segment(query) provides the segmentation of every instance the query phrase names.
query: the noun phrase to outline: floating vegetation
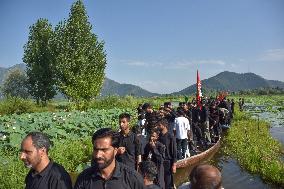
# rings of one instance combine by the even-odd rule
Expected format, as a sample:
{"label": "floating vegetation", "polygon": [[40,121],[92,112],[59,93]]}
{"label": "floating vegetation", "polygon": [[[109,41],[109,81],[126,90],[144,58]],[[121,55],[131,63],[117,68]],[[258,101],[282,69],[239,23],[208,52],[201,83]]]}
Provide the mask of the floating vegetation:
{"label": "floating vegetation", "polygon": [[237,111],[234,117],[233,125],[230,130],[227,137],[225,138],[226,146],[225,152],[231,155],[238,160],[240,166],[252,173],[260,175],[261,178],[267,182],[277,184],[283,187],[284,185],[284,163],[281,157],[283,148],[279,142],[271,137],[269,129],[270,125],[266,122],[257,118],[259,117],[251,118],[251,114],[246,113]]}

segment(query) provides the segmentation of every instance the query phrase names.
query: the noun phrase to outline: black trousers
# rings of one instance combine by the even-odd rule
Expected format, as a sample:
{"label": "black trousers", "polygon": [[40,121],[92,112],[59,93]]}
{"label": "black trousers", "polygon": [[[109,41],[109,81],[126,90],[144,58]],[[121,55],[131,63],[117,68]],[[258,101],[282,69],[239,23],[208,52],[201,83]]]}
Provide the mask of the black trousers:
{"label": "black trousers", "polygon": [[164,160],[164,177],[165,185],[165,189],[174,189],[173,173],[172,170],[172,164],[170,160]]}
{"label": "black trousers", "polygon": [[187,139],[176,139],[177,147],[177,153],[178,159],[183,159],[185,156],[186,151],[187,147]]}

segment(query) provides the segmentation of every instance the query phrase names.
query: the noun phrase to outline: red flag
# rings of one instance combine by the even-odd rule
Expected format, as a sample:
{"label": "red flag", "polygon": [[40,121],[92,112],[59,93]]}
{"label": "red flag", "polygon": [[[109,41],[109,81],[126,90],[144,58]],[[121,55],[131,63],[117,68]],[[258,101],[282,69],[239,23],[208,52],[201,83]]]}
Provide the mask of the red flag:
{"label": "red flag", "polygon": [[201,99],[202,95],[201,88],[201,80],[200,79],[198,69],[197,72],[197,85],[196,83],[197,89],[196,97],[197,101],[197,106],[200,107],[201,107]]}

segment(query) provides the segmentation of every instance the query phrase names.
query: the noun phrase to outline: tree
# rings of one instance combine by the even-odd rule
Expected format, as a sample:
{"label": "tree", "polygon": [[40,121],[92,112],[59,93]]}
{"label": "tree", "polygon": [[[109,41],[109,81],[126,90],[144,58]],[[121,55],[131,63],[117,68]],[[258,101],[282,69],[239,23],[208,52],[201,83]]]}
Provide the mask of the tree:
{"label": "tree", "polygon": [[39,19],[35,24],[30,27],[30,31],[28,41],[24,47],[24,53],[23,62],[26,63],[28,80],[28,88],[29,92],[36,100],[38,105],[40,100],[44,106],[46,104],[47,100],[52,99],[56,93],[54,86],[55,83],[53,75],[52,65],[54,58],[50,44],[49,46],[53,33],[51,24],[49,24],[47,19]]}
{"label": "tree", "polygon": [[25,73],[22,70],[18,69],[13,69],[9,71],[4,82],[2,89],[3,95],[6,97],[10,97],[8,96],[15,97],[28,98],[29,94],[27,88],[27,77]]}
{"label": "tree", "polygon": [[92,28],[91,24],[88,21],[88,17],[83,3],[79,0],[72,5],[68,20],[58,24],[55,29],[55,35],[52,41],[55,58],[55,66],[57,85],[60,91],[73,101],[77,102],[84,101],[88,101],[99,94],[101,88],[104,80],[105,75],[104,72],[106,64],[106,54],[104,50],[104,41],[99,42],[96,35],[91,32]]}

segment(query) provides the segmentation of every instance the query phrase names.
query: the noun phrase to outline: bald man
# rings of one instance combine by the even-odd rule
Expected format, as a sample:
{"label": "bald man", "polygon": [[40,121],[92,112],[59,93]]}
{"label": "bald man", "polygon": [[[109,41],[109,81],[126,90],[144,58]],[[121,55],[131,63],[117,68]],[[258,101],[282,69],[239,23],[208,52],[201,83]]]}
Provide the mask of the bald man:
{"label": "bald man", "polygon": [[178,188],[180,189],[222,189],[222,187],[221,183],[222,179],[220,171],[215,167],[211,165],[206,164],[202,164],[195,167],[193,169],[190,174],[190,183],[182,186]]}

